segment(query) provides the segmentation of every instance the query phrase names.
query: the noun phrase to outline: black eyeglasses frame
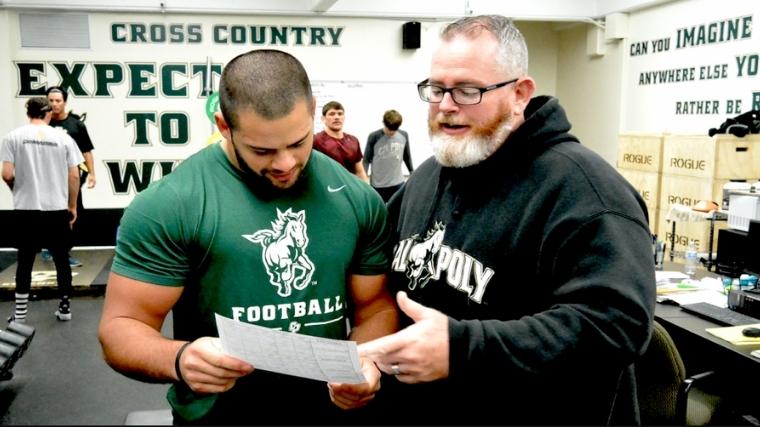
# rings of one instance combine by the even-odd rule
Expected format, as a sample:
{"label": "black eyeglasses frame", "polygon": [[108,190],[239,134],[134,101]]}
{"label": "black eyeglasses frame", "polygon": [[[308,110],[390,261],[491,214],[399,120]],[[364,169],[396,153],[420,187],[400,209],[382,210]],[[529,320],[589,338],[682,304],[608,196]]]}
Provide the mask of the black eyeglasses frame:
{"label": "black eyeglasses frame", "polygon": [[[442,86],[429,83],[430,79],[428,78],[417,84],[418,94],[421,100],[430,103],[441,103],[446,93],[449,93],[454,102],[459,105],[477,105],[482,101],[482,97],[484,93],[500,88],[516,82],[520,79],[516,78],[484,87],[463,86],[459,86],[448,88]],[[476,89],[480,92],[478,101],[473,103],[461,103],[456,100],[453,91],[456,89]],[[440,101],[433,101],[423,98],[422,90],[426,87],[435,87],[441,89],[443,93]]]}

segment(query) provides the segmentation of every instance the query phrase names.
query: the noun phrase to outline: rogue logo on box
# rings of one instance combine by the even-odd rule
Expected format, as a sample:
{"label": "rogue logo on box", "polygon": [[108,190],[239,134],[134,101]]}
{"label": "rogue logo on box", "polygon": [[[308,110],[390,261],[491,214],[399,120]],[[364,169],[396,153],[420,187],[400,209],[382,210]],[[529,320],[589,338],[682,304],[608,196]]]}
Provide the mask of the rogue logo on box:
{"label": "rogue logo on box", "polygon": [[635,154],[627,153],[623,157],[623,161],[627,163],[639,164],[652,165],[653,160],[651,155]]}
{"label": "rogue logo on box", "polygon": [[705,170],[706,166],[706,161],[698,159],[688,159],[675,157],[670,159],[670,165],[675,168],[683,169],[698,170]]}

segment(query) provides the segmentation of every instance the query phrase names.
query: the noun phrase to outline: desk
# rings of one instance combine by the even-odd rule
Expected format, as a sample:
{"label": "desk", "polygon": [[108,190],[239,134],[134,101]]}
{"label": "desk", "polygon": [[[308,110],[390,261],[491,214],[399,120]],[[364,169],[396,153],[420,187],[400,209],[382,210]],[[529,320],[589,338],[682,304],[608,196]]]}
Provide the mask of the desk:
{"label": "desk", "polygon": [[[682,345],[701,349],[700,354],[708,357],[706,361],[712,366],[707,369],[722,369],[727,365],[733,368],[743,370],[756,376],[758,380],[757,384],[760,389],[760,359],[750,355],[751,351],[760,349],[760,344],[739,346],[732,344],[705,331],[706,328],[712,328],[721,326],[709,320],[687,313],[677,306],[657,303],[655,310],[655,318],[672,336],[681,353],[685,353],[681,349]],[[713,364],[709,359],[721,360],[719,364]],[[681,356],[687,358],[691,355],[687,352]],[[687,372],[692,373],[690,370],[687,365]]]}
{"label": "desk", "polygon": [[750,415],[756,418],[760,418],[760,359],[750,355],[751,351],[760,349],[760,344],[741,346],[736,346],[705,331],[705,329],[720,326],[711,321],[683,311],[679,306],[656,303],[655,312],[655,320],[667,330],[675,343],[684,362],[687,377],[703,372],[714,371],[713,379],[721,391],[723,408],[720,412],[733,424],[744,415]]}
{"label": "desk", "polygon": [[[760,344],[754,345],[736,346],[705,331],[705,329],[722,326],[711,321],[686,312],[676,305],[656,303],[655,312],[655,320],[667,330],[678,348],[685,365],[687,377],[706,371],[715,371],[725,389],[724,402],[728,403],[730,410],[738,414],[751,414],[756,417],[760,417],[760,359],[750,355],[751,351],[760,349]],[[665,270],[681,271],[682,265],[666,261],[664,266]],[[707,276],[718,276],[700,267],[694,277],[698,279]]]}

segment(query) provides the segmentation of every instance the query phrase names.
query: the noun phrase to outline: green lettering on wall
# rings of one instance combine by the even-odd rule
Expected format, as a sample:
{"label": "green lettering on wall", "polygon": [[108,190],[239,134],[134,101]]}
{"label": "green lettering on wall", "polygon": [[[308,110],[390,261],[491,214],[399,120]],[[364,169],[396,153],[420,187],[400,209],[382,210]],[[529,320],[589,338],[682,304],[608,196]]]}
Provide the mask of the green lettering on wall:
{"label": "green lettering on wall", "polygon": [[74,63],[72,69],[70,70],[65,63],[50,63],[58,72],[61,78],[59,85],[73,94],[77,96],[88,96],[87,92],[81,84],[80,80],[86,64],[81,62],[79,63]]}
{"label": "green lettering on wall", "polygon": [[231,27],[231,39],[233,44],[244,44],[246,41],[246,32],[245,27],[237,25]]}
{"label": "green lettering on wall", "polygon": [[287,31],[287,27],[285,26],[279,28],[274,26],[270,26],[271,35],[271,39],[270,43],[273,45],[281,44],[286,46],[288,44]]}
{"label": "green lettering on wall", "polygon": [[266,27],[262,26],[251,26],[251,44],[266,44]]}
{"label": "green lettering on wall", "polygon": [[676,34],[676,47],[681,48],[726,42],[734,40],[746,39],[751,38],[752,22],[752,15],[723,20],[686,28],[677,29]]}
{"label": "green lettering on wall", "polygon": [[220,44],[222,43],[226,43],[227,41],[227,37],[226,35],[227,31],[225,26],[223,25],[214,25],[213,28],[213,37],[214,43]]}
{"label": "green lettering on wall", "polygon": [[134,122],[135,126],[135,136],[132,144],[133,146],[148,145],[152,145],[149,139],[148,130],[148,123],[156,124],[156,120],[157,114],[154,112],[125,112],[125,125]]}
{"label": "green lettering on wall", "polygon": [[185,77],[187,76],[187,68],[186,64],[163,64],[161,67],[161,93],[167,97],[187,97],[188,92],[186,83],[176,89],[173,84],[175,72]]}
{"label": "green lettering on wall", "polygon": [[189,119],[186,112],[165,112],[160,115],[160,120],[159,125],[161,142],[168,145],[177,145],[186,144],[189,139]]}
{"label": "green lettering on wall", "polygon": [[160,161],[159,163],[162,176],[162,177],[167,175],[171,173],[173,170],[180,162],[181,161],[178,160],[174,161]]}
{"label": "green lettering on wall", "polygon": [[167,39],[166,28],[163,24],[151,24],[149,27],[150,41],[156,43],[161,43],[166,42]]}
{"label": "green lettering on wall", "polygon": [[331,40],[331,45],[336,46],[340,45],[339,40],[340,37],[344,28],[343,27],[339,27],[337,28],[328,28],[328,31],[331,37],[332,41]]}
{"label": "green lettering on wall", "polygon": [[[216,90],[213,84],[213,75],[221,76],[222,70],[222,64],[213,64],[212,62],[211,67],[211,76],[208,76],[208,69],[209,67],[205,64],[192,64],[192,75],[194,76],[200,73],[201,77],[201,90],[199,93],[199,97],[206,97]],[[211,83],[210,87],[207,87],[207,83],[209,78],[211,78]]]}
{"label": "green lettering on wall", "polygon": [[150,80],[146,74],[155,76],[155,64],[139,63],[128,64],[130,72],[130,83],[129,96],[142,97],[156,97],[156,88],[154,84],[150,84]]}
{"label": "green lettering on wall", "polygon": [[111,41],[118,43],[126,43],[126,24],[122,23],[111,23]]}
{"label": "green lettering on wall", "polygon": [[158,163],[161,175],[158,179],[170,173],[179,164],[180,160],[141,161],[131,160],[123,161],[124,167],[122,171],[121,161],[106,161],[104,162],[109,171],[114,193],[118,195],[129,194],[131,189],[138,193],[148,187],[152,180],[154,168]]}
{"label": "green lettering on wall", "polygon": [[315,45],[320,45],[324,46],[325,44],[324,38],[325,32],[324,28],[320,27],[311,27],[311,38],[310,45],[314,46]]}
{"label": "green lettering on wall", "polygon": [[307,31],[307,27],[291,27],[291,31],[295,34],[295,45],[300,46],[304,44],[303,37],[304,33]]}
{"label": "green lettering on wall", "polygon": [[200,24],[189,24],[187,28],[187,42],[193,44],[197,44],[202,42],[202,28]]}
{"label": "green lettering on wall", "polygon": [[115,194],[128,194],[133,187],[135,192],[139,192],[147,188],[151,181],[151,176],[153,171],[154,161],[148,161],[139,162],[133,161],[125,161],[123,172],[119,161],[105,161],[104,163],[108,169]]}
{"label": "green lettering on wall", "polygon": [[145,36],[146,28],[145,24],[139,23],[130,25],[131,31],[131,37],[130,41],[134,43],[139,41],[144,43],[148,41]]}
{"label": "green lettering on wall", "polygon": [[40,81],[40,76],[45,76],[45,70],[44,63],[34,63],[14,62],[18,70],[19,80],[19,89],[18,96],[22,97],[31,96],[45,95],[46,90],[45,83]]}
{"label": "green lettering on wall", "polygon": [[112,85],[122,83],[124,79],[123,70],[121,64],[115,63],[94,63],[95,83],[96,84],[94,96],[99,97],[112,97],[111,88]]}

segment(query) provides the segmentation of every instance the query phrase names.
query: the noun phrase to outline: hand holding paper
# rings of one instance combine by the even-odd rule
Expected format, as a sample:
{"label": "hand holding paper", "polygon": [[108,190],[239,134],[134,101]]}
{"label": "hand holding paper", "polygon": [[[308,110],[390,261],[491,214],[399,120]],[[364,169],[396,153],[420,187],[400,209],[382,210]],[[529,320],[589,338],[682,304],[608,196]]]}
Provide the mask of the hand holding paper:
{"label": "hand holding paper", "polygon": [[211,337],[203,337],[191,343],[182,354],[177,366],[182,371],[182,380],[196,393],[220,393],[228,390],[233,387],[238,378],[250,374],[254,369],[250,364],[223,353],[218,339]]}
{"label": "hand holding paper", "polygon": [[375,393],[380,390],[380,383],[381,373],[375,364],[370,360],[366,358],[361,358],[361,366],[362,372],[367,381],[366,383],[360,384],[327,383],[331,399],[337,406],[343,409],[350,409],[364,406],[375,397]]}

